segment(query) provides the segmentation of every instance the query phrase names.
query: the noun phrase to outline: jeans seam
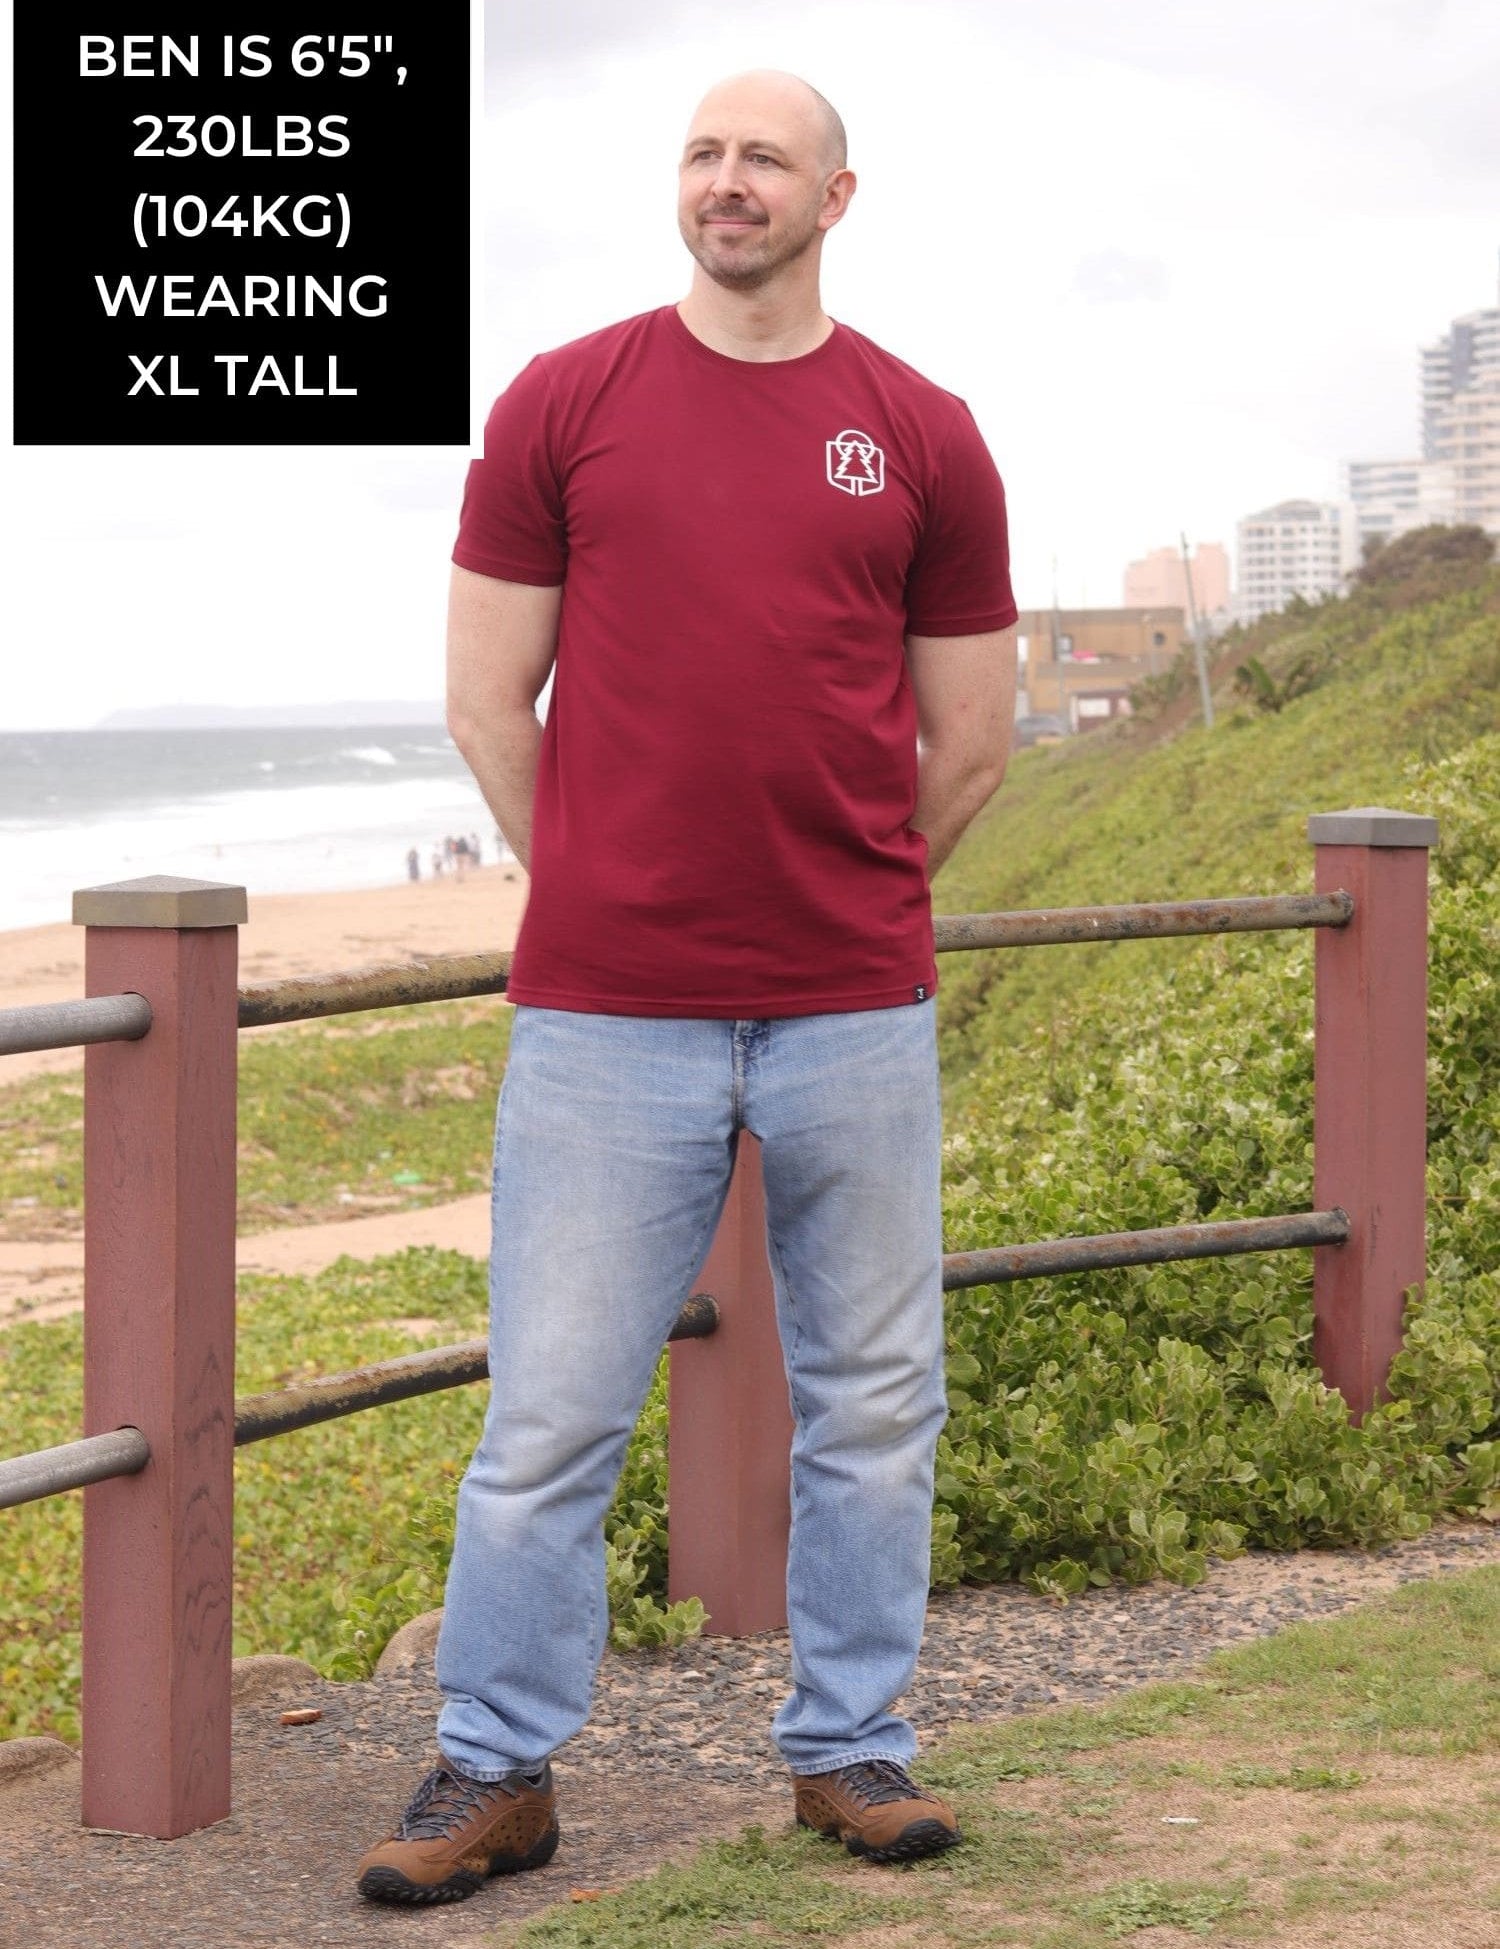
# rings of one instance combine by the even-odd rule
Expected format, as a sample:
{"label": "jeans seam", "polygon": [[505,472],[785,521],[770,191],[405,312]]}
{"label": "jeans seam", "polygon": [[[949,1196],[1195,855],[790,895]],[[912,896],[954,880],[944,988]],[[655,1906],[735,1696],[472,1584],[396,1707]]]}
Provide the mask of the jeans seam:
{"label": "jeans seam", "polygon": [[[766,1232],[768,1245],[785,1299],[788,1331],[783,1347],[787,1376],[788,1393],[797,1427],[801,1429],[804,1423],[803,1408],[798,1396],[795,1378],[796,1357],[801,1345],[803,1336],[792,1286],[787,1274],[784,1252],[768,1215]],[[794,1496],[797,1486],[794,1474],[793,1479]]]}

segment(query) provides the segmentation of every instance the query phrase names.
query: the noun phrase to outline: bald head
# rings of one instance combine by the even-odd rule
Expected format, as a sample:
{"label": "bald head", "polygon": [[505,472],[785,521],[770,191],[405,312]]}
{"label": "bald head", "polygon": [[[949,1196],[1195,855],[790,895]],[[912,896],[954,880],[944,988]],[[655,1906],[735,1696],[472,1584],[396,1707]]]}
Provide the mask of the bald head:
{"label": "bald head", "polygon": [[725,79],[709,91],[694,113],[679,170],[678,219],[680,231],[705,280],[727,291],[763,293],[771,285],[816,309],[818,269],[824,235],[843,217],[856,183],[844,160],[845,140],[842,122],[825,98],[799,77],[778,71],[758,70]]}
{"label": "bald head", "polygon": [[805,80],[784,70],[753,70],[724,79],[711,89],[700,104],[690,125],[689,136],[710,124],[716,111],[723,107],[749,109],[764,106],[767,112],[792,118],[806,129],[827,172],[847,167],[847,137],[842,119],[829,101]]}

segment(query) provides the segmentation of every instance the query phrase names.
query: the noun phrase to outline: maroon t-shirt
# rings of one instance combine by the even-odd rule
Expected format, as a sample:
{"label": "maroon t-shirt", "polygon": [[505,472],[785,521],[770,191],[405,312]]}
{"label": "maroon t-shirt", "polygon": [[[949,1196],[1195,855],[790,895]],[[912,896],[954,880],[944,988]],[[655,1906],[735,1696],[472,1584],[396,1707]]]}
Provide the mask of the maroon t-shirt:
{"label": "maroon t-shirt", "polygon": [[702,345],[670,307],[634,318],[532,360],[491,410],[483,459],[471,463],[453,561],[484,576],[564,589],[554,680],[536,786],[531,888],[508,989],[513,1001],[590,1012],[750,1019],[871,1008],[922,1000],[936,987],[924,840],[908,826],[917,790],[916,717],[903,638],[993,632],[1014,622],[1002,483],[966,406],[846,326],[801,358],[764,363],[735,360]]}

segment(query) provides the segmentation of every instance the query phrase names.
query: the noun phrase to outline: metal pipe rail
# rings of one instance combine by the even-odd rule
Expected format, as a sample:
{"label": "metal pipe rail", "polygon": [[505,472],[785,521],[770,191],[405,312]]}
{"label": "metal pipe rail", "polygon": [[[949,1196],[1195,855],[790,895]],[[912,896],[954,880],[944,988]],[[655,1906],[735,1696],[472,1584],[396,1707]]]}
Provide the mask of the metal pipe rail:
{"label": "metal pipe rail", "polygon": [[150,1002],[142,995],[123,994],[0,1009],[0,1055],[57,1049],[104,1042],[138,1040],[149,1032],[153,1018]]}
{"label": "metal pipe rail", "polygon": [[981,948],[1027,946],[1346,926],[1354,914],[1354,901],[1346,891],[1306,895],[1252,896],[1203,901],[1145,903],[934,917],[935,947],[939,953]]}
{"label": "metal pipe rail", "polygon": [[[1253,896],[1189,902],[1165,902],[934,917],[935,950],[940,953],[973,949],[1157,938],[1348,925],[1355,906],[1346,892],[1307,895]],[[432,957],[421,961],[297,977],[240,988],[238,1026],[243,1029],[395,1006],[505,993],[513,957],[507,952]]]}
{"label": "metal pipe rail", "polygon": [[944,1255],[943,1285],[944,1291],[1101,1269],[1346,1243],[1350,1232],[1349,1215],[1337,1206],[1331,1210],[1062,1239]]}
{"label": "metal pipe rail", "polygon": [[503,993],[507,986],[512,958],[509,952],[438,956],[405,964],[385,964],[351,971],[309,975],[242,987],[239,991],[238,1026],[243,1029],[416,1003],[460,999]]}
{"label": "metal pipe rail", "polygon": [[[1347,1213],[1337,1210],[1035,1242],[1015,1247],[944,1255],[942,1284],[945,1291],[1088,1270],[1344,1243],[1350,1231]],[[241,1446],[392,1402],[480,1381],[488,1376],[486,1342],[476,1340],[371,1364],[362,1368],[239,1399],[235,1409],[235,1446]],[[711,1294],[690,1296],[667,1338],[671,1342],[708,1337],[719,1327],[719,1307]]]}
{"label": "metal pipe rail", "polygon": [[[1070,1238],[944,1255],[943,1288],[948,1291],[1088,1270],[1344,1243],[1350,1233],[1347,1213],[1335,1210]],[[485,1341],[475,1340],[395,1358],[237,1400],[233,1440],[238,1447],[386,1404],[481,1381],[489,1374]],[[127,1429],[0,1462],[0,1508],[140,1470],[149,1458],[149,1447],[139,1431]],[[716,1300],[705,1292],[689,1297],[667,1337],[670,1342],[707,1337],[717,1330],[721,1318]]]}
{"label": "metal pipe rail", "polygon": [[[1348,1214],[1334,1210],[1080,1237],[944,1255],[944,1291],[1096,1269],[1344,1243],[1350,1232]],[[483,1380],[488,1374],[486,1342],[475,1340],[376,1363],[236,1401],[234,1445],[241,1446],[381,1405]],[[0,1509],[139,1471],[150,1458],[149,1446],[140,1431],[128,1428],[0,1461]],[[706,1337],[717,1331],[721,1313],[713,1296],[698,1292],[685,1303],[667,1338],[671,1342]]]}
{"label": "metal pipe rail", "polygon": [[0,1461],[0,1508],[15,1506],[112,1478],[138,1473],[150,1459],[150,1446],[141,1431],[128,1427]]}
{"label": "metal pipe rail", "polygon": [[[486,1342],[475,1340],[375,1363],[348,1372],[319,1377],[297,1385],[239,1399],[235,1405],[235,1443],[237,1447],[389,1403],[483,1380],[488,1374]],[[671,1341],[705,1337],[717,1331],[721,1315],[713,1296],[699,1292],[687,1299],[667,1338]]]}

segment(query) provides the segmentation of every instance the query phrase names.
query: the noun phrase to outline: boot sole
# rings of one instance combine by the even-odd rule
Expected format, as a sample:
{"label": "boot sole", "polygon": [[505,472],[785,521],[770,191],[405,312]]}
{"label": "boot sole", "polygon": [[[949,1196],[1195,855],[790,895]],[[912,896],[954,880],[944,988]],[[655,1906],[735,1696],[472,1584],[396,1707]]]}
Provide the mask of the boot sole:
{"label": "boot sole", "polygon": [[850,1855],[880,1864],[901,1863],[928,1857],[960,1844],[962,1833],[933,1818],[910,1823],[891,1843],[879,1848],[870,1847],[857,1832],[845,1835],[837,1824],[821,1827],[798,1816],[798,1824],[810,1828],[825,1838],[842,1842]]}
{"label": "boot sole", "polygon": [[357,1892],[368,1900],[407,1905],[435,1905],[460,1901],[477,1892],[488,1878],[509,1875],[543,1867],[552,1860],[560,1840],[559,1825],[555,1820],[524,1856],[502,1854],[493,1857],[485,1875],[459,1869],[438,1884],[416,1884],[394,1867],[378,1866],[367,1870],[357,1883]]}

